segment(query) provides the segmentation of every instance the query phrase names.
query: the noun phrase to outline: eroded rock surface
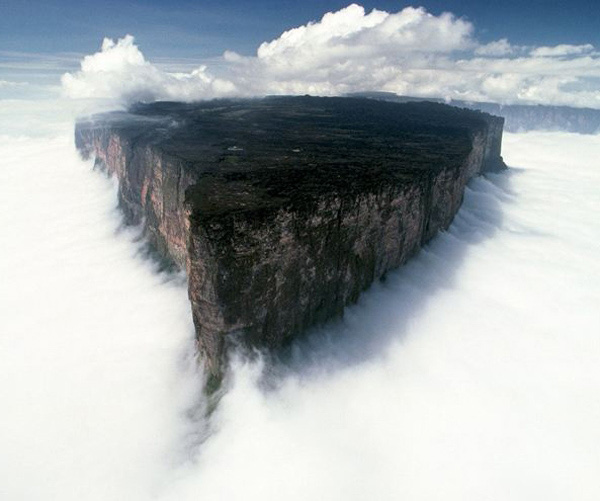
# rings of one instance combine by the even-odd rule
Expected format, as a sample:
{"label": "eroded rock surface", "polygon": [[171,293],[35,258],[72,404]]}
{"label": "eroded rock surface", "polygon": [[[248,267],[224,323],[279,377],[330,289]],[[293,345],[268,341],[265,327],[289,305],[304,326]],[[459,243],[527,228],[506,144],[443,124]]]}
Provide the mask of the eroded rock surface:
{"label": "eroded rock surface", "polygon": [[168,257],[187,272],[192,311],[199,346],[214,374],[220,373],[229,338],[253,346],[278,348],[311,326],[341,314],[375,280],[404,263],[424,243],[449,226],[462,201],[465,183],[476,174],[505,167],[500,156],[503,118],[429,102],[399,104],[352,98],[317,98],[305,96],[195,103],[158,103],[136,106],[128,112],[102,114],[76,124],[76,145],[85,157],[94,155],[97,163],[119,178],[120,202],[129,223],[144,223],[151,241],[163,256]]}

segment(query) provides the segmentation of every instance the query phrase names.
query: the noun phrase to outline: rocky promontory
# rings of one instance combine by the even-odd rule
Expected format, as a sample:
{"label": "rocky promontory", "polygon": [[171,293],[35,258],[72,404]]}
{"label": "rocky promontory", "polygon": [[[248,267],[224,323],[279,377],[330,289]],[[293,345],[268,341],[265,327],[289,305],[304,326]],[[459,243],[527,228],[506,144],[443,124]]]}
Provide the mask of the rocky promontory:
{"label": "rocky promontory", "polygon": [[360,92],[347,95],[351,97],[360,97],[399,103],[427,101],[449,104],[456,107],[477,110],[505,119],[504,130],[508,132],[520,133],[530,131],[557,131],[584,134],[600,134],[600,109],[550,105],[501,104],[497,103],[456,100],[447,100],[440,98],[423,98],[411,96],[404,96],[389,92]]}
{"label": "rocky promontory", "polygon": [[467,180],[483,172],[505,167],[500,156],[503,119],[483,113],[430,102],[393,103],[351,98],[319,98],[306,96],[188,103],[161,102],[134,106],[130,110],[99,115],[77,122],[75,137],[79,151],[119,178],[119,201],[128,223],[143,224],[153,246],[187,273],[189,294],[199,349],[204,354],[210,372],[219,375],[230,343],[269,348],[279,348],[310,327],[341,314],[371,283],[402,264],[439,231],[448,227],[461,204]]}

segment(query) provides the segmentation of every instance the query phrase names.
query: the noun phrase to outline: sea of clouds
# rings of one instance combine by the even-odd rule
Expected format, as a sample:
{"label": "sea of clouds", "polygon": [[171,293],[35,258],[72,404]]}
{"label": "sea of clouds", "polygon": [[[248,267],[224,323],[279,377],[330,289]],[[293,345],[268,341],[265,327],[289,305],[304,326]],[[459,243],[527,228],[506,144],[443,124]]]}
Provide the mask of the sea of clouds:
{"label": "sea of clouds", "polygon": [[63,106],[45,103],[36,119],[35,106],[22,102],[23,111],[0,139],[0,226],[4,235],[0,249],[0,400],[2,404],[0,498],[14,500],[47,500],[328,499],[429,500],[498,499],[595,500],[600,496],[597,473],[600,469],[600,316],[597,309],[600,296],[600,178],[598,137],[555,133],[505,134],[503,153],[512,170],[471,181],[463,205],[451,228],[425,247],[413,261],[370,290],[342,319],[314,332],[278,361],[236,361],[229,387],[210,420],[206,419],[184,278],[157,272],[157,265],[145,257],[137,229],[122,227],[114,183],[76,156],[71,125]]}
{"label": "sea of clouds", "polygon": [[114,183],[77,156],[73,143],[73,117],[143,99],[185,99],[287,92],[333,94],[358,90],[388,90],[404,94],[597,106],[600,60],[593,46],[517,47],[505,39],[481,45],[469,22],[449,14],[434,16],[417,7],[389,13],[352,5],[262,44],[251,58],[226,51],[222,75],[203,65],[192,72],[170,72],[146,60],[132,37],[104,41],[100,51],[83,59],[80,70],[62,76],[63,98],[28,100],[9,82],[1,81],[0,112],[0,409],[0,500],[181,501],[201,499],[454,500],[596,500],[600,498],[600,337],[600,197],[600,137],[555,133],[504,134],[503,154],[511,170],[472,180],[454,224],[384,282],[375,284],[342,319],[314,331],[277,359],[235,360],[226,392],[209,419],[194,347],[194,333],[183,275],[163,273],[147,255],[139,228],[123,227]]}

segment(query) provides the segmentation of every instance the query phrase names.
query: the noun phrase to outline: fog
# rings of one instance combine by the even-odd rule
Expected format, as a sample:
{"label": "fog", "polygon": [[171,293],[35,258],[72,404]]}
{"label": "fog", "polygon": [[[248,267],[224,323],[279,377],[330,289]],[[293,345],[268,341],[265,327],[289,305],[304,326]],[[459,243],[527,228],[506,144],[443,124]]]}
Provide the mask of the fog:
{"label": "fog", "polygon": [[313,332],[275,360],[236,358],[226,391],[210,419],[206,418],[201,376],[196,367],[190,310],[183,275],[161,273],[145,252],[139,229],[123,227],[117,204],[115,183],[78,158],[73,146],[70,114],[59,105],[14,102],[1,118],[7,126],[0,137],[0,305],[0,398],[3,419],[0,429],[0,498],[10,500],[190,500],[194,499],[459,500],[595,500],[599,498],[600,444],[600,263],[600,143],[597,136],[553,133],[505,134],[503,153],[511,171],[471,181],[464,204],[450,229],[433,240],[411,262],[376,285],[339,320]]}

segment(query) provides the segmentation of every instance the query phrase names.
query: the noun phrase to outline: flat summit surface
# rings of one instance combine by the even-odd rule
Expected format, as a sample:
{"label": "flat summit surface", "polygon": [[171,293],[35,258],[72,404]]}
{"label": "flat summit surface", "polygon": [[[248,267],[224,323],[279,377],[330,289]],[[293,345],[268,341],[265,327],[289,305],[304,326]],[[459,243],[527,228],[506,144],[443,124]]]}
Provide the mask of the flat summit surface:
{"label": "flat summit surface", "polygon": [[460,166],[472,148],[472,133],[485,127],[485,119],[482,113],[430,102],[390,103],[358,98],[323,98],[304,96],[238,100],[220,100],[196,103],[161,102],[136,105],[127,111],[103,115],[103,125],[117,131],[133,145],[150,145],[164,155],[181,160],[186,170],[199,182],[188,190],[187,201],[192,204],[196,217],[207,218],[231,211],[247,211],[310,202],[325,192],[362,192],[390,182],[409,182],[428,171]]}
{"label": "flat summit surface", "polygon": [[425,242],[450,225],[461,204],[466,183],[475,175],[504,165],[500,154],[503,119],[482,113],[430,102],[391,103],[359,98],[318,98],[306,96],[186,103],[163,102],[133,106],[129,111],[99,115],[76,125],[75,141],[84,156],[96,155],[96,163],[119,178],[119,200],[128,221],[144,225],[160,255],[173,259],[187,274],[189,295],[199,349],[205,356],[212,375],[218,379],[231,346],[280,348],[311,327],[340,315],[375,281],[407,261]]}

